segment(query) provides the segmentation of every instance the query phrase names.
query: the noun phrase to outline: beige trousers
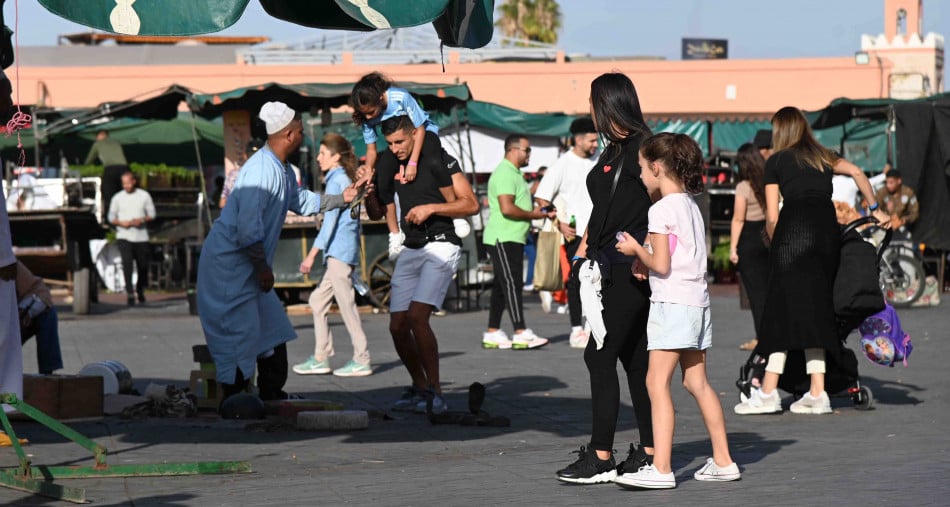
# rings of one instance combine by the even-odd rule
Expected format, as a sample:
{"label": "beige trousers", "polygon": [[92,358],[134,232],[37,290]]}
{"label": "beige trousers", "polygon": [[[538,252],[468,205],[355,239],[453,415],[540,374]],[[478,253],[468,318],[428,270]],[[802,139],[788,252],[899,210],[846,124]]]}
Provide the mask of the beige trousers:
{"label": "beige trousers", "polygon": [[367,339],[362,327],[356,303],[351,277],[353,267],[333,257],[329,257],[321,283],[311,294],[309,301],[313,314],[316,343],[313,357],[319,361],[324,361],[329,357],[334,355],[333,340],[328,321],[328,313],[333,300],[335,299],[345,326],[350,335],[354,351],[353,360],[361,364],[370,365],[370,358],[367,347]]}

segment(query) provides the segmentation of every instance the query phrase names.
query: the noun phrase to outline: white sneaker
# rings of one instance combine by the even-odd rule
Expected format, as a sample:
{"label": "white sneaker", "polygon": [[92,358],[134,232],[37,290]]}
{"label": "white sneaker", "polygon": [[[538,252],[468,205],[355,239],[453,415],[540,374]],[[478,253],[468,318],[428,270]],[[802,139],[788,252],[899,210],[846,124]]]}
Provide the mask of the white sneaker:
{"label": "white sneaker", "polygon": [[810,392],[806,392],[801,398],[790,405],[790,412],[798,414],[812,414],[817,415],[831,413],[832,411],[829,397],[826,392],[822,392],[818,397],[813,397]]}
{"label": "white sneaker", "polygon": [[571,348],[586,349],[589,339],[589,333],[582,328],[577,329],[572,331],[569,338],[569,343]]}
{"label": "white sneaker", "polygon": [[641,467],[634,473],[626,473],[613,480],[622,487],[629,488],[660,489],[671,489],[676,487],[675,475],[672,472],[664,474],[657,471],[652,464]]}
{"label": "white sneaker", "polygon": [[551,313],[552,306],[553,300],[553,294],[549,291],[539,291],[539,296],[541,301],[542,309],[545,313]]}
{"label": "white sneaker", "polygon": [[517,333],[512,336],[511,344],[511,348],[518,350],[534,349],[546,345],[549,341],[548,339],[537,336],[531,329],[524,329],[521,333]]}
{"label": "white sneaker", "polygon": [[512,349],[512,342],[503,330],[499,329],[493,332],[487,332],[483,333],[482,347],[486,349]]}
{"label": "white sneaker", "polygon": [[564,315],[568,313],[568,305],[559,305],[556,311],[557,314]]}
{"label": "white sneaker", "polygon": [[781,404],[781,399],[778,394],[777,389],[768,395],[763,395],[761,389],[754,389],[748,399],[734,407],[734,412],[739,415],[764,414],[780,413],[782,411]]}
{"label": "white sneaker", "polygon": [[708,458],[704,466],[694,473],[694,479],[701,481],[733,481],[741,479],[741,474],[736,463],[732,463],[725,467],[720,467],[714,463],[713,458]]}

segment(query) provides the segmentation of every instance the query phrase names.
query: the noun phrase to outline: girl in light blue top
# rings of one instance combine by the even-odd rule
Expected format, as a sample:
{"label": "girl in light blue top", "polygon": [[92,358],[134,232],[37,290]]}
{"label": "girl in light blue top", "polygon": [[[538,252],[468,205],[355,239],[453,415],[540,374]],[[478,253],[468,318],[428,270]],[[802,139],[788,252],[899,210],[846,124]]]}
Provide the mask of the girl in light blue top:
{"label": "girl in light blue top", "polygon": [[[360,226],[358,217],[354,218],[344,209],[336,209],[325,213],[321,228],[312,248],[300,266],[300,272],[309,274],[319,252],[323,251],[323,261],[326,269],[320,284],[311,294],[309,301],[313,313],[316,342],[314,353],[308,360],[293,367],[294,372],[304,375],[333,373],[338,376],[364,376],[372,374],[366,336],[363,330],[355,300],[352,278],[359,261],[359,242]],[[348,187],[355,178],[357,161],[351,144],[343,137],[334,133],[328,133],[322,138],[317,161],[325,175],[325,192],[337,193]],[[327,316],[334,298],[351,339],[353,347],[353,359],[341,368],[331,369],[328,358],[334,355],[333,340],[328,323]]]}

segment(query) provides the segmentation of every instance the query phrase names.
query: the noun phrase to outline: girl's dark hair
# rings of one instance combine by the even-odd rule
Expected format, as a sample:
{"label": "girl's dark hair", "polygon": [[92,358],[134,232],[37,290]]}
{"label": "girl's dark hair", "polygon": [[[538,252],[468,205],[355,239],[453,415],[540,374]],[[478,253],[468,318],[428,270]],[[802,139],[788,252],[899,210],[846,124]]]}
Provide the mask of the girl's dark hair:
{"label": "girl's dark hair", "polygon": [[382,74],[378,72],[373,72],[362,77],[353,87],[350,99],[350,105],[354,110],[352,117],[354,121],[357,125],[363,125],[366,119],[360,112],[360,108],[368,106],[381,106],[380,97],[393,85],[392,81]]}
{"label": "girl's dark hair", "polygon": [[346,138],[339,134],[330,132],[325,134],[321,140],[321,144],[325,146],[333,154],[338,154],[340,157],[340,164],[344,169],[351,182],[356,180],[357,160],[352,144]]}
{"label": "girl's dark hair", "polygon": [[624,74],[618,72],[604,73],[592,81],[590,94],[591,110],[594,122],[598,132],[603,135],[612,143],[620,142],[633,135],[649,136],[651,132],[644,119],[636,90],[632,81]]}
{"label": "girl's dark hair", "polygon": [[738,175],[739,181],[747,181],[750,185],[756,200],[762,209],[765,210],[764,175],[765,160],[756,146],[752,143],[745,143],[738,149],[737,156]]}
{"label": "girl's dark hair", "polygon": [[640,151],[643,157],[650,162],[661,162],[668,170],[668,175],[672,175],[682,183],[686,191],[692,194],[701,193],[704,189],[702,177],[704,170],[703,156],[699,145],[690,137],[684,134],[664,133],[659,133],[648,138],[641,144]]}

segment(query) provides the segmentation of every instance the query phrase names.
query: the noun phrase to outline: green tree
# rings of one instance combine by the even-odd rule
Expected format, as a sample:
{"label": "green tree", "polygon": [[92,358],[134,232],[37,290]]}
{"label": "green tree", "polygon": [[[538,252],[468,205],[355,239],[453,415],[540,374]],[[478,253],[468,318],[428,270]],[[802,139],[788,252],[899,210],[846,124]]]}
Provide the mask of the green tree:
{"label": "green tree", "polygon": [[495,24],[505,36],[513,38],[551,44],[557,43],[558,31],[561,27],[561,13],[557,0],[505,0],[498,8],[500,15]]}

